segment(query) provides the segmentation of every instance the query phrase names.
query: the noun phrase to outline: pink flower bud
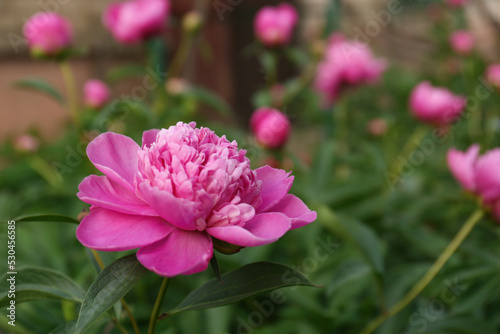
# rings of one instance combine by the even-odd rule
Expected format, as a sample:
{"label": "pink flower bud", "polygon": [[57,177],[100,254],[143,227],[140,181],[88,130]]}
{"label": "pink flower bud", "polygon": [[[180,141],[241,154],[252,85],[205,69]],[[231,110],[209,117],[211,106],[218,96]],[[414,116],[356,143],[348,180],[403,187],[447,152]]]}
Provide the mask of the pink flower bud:
{"label": "pink flower bud", "polygon": [[38,139],[28,134],[24,134],[17,136],[14,142],[14,148],[19,151],[21,152],[32,153],[38,150],[39,146],[39,142]]}
{"label": "pink flower bud", "polygon": [[466,190],[473,192],[476,190],[475,171],[474,167],[478,157],[480,148],[479,145],[476,144],[469,147],[469,148],[466,152],[462,152],[455,149],[450,149],[447,154],[447,162],[451,172],[454,176]]}
{"label": "pink flower bud", "polygon": [[99,80],[93,79],[87,81],[84,86],[84,99],[86,105],[92,108],[98,109],[104,106],[108,101],[110,97],[110,91],[108,86],[103,82]]}
{"label": "pink flower bud", "polygon": [[298,14],[295,8],[291,5],[287,3],[282,3],[276,7],[266,6],[259,10],[254,21],[254,29],[256,37],[265,45],[270,47],[277,46],[281,46],[289,44],[292,37],[293,28],[294,28],[298,20]]}
{"label": "pink flower bud", "polygon": [[73,41],[73,34],[71,25],[64,17],[52,12],[40,12],[32,16],[25,24],[23,30],[23,36],[27,39],[31,54],[35,57],[60,57],[71,45]]}
{"label": "pink flower bud", "polygon": [[370,135],[377,137],[383,136],[387,131],[387,129],[388,125],[386,120],[381,118],[375,118],[370,121],[367,126],[367,130]]}
{"label": "pink flower bud", "polygon": [[466,30],[460,30],[454,32],[450,37],[449,41],[452,48],[456,53],[464,55],[470,54],[473,50],[475,46],[475,38],[473,34]]}
{"label": "pink flower bud", "polygon": [[380,80],[381,75],[385,70],[387,66],[385,61],[374,57],[370,49],[364,44],[359,42],[346,40],[342,34],[334,33],[330,37],[323,59],[318,66],[314,84],[315,88],[322,96],[323,104],[327,106],[335,102],[338,98],[341,92],[347,88],[357,86],[363,84],[373,84]]}
{"label": "pink flower bud", "polygon": [[258,142],[268,148],[279,148],[285,144],[288,138],[290,131],[290,122],[284,114],[276,109],[266,107],[262,107],[255,111],[250,120],[250,127]]}
{"label": "pink flower bud", "polygon": [[475,181],[478,194],[482,197],[486,204],[490,204],[495,201],[500,200],[500,148],[495,148],[485,153],[485,154],[478,158],[475,167]]}
{"label": "pink flower bud", "polygon": [[497,88],[500,88],[500,64],[493,64],[488,67],[485,74],[487,79],[491,84]]}
{"label": "pink flower bud", "polygon": [[103,16],[103,22],[106,27],[118,41],[128,44],[136,43],[161,33],[164,27],[170,8],[170,4],[168,0],[131,0],[124,2],[115,2],[110,4],[106,9]]}
{"label": "pink flower bud", "polygon": [[411,94],[409,103],[411,111],[416,118],[421,121],[436,126],[441,126],[453,122],[460,116],[464,109],[466,102],[466,98],[465,97],[452,94],[449,90],[441,87],[434,87],[428,82],[422,82],[415,87]]}

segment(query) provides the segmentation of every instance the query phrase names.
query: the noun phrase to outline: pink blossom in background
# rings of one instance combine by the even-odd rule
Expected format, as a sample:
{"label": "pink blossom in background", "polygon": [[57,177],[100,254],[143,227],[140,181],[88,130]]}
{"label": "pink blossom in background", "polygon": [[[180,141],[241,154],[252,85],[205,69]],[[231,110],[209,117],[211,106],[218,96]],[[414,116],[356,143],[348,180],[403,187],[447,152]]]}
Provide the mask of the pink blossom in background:
{"label": "pink blossom in background", "polygon": [[376,118],[371,120],[370,120],[367,126],[367,130],[369,134],[373,136],[378,137],[382,136],[386,134],[388,128],[388,124],[386,120],[382,118]]}
{"label": "pink blossom in background", "polygon": [[314,84],[315,89],[322,95],[323,104],[327,106],[333,104],[338,99],[340,94],[345,88],[357,86],[363,84],[372,84],[377,82],[387,67],[385,60],[375,58],[370,50],[365,44],[355,41],[349,41],[341,34],[336,33],[331,36],[323,59],[318,66]]}
{"label": "pink blossom in background", "polygon": [[112,34],[116,40],[126,44],[131,44],[139,42],[156,35],[160,34],[164,29],[170,9],[170,4],[168,0],[130,0],[123,2],[113,2],[106,8],[103,17],[103,22],[105,26]]}
{"label": "pink blossom in background", "polygon": [[466,104],[466,97],[455,95],[445,88],[439,87],[433,87],[429,82],[425,81],[417,85],[411,93],[409,102],[411,111],[415,118],[425,123],[428,123],[435,126],[441,126],[455,121],[462,113]]}
{"label": "pink blossom in background", "polygon": [[291,124],[285,114],[276,109],[265,107],[263,107],[256,110],[253,114],[250,120],[250,127],[255,137],[259,143],[268,148],[281,148],[286,142],[290,133]]}
{"label": "pink blossom in background", "polygon": [[267,6],[260,9],[257,13],[254,22],[254,31],[257,38],[265,45],[270,47],[287,45],[291,41],[293,30],[298,20],[298,14],[296,9],[291,5],[287,3],[281,3],[275,7]]}
{"label": "pink blossom in background", "polygon": [[109,87],[103,82],[99,80],[93,79],[87,81],[84,86],[84,100],[86,105],[92,108],[98,109],[104,106],[109,100],[111,95]]}
{"label": "pink blossom in background", "polygon": [[486,79],[493,85],[498,88],[500,88],[500,64],[493,64],[488,67],[486,71]]}
{"label": "pink blossom in background", "polygon": [[452,33],[450,37],[450,44],[452,48],[456,53],[464,55],[470,54],[473,50],[475,46],[475,39],[474,35],[470,32],[466,30],[460,30]]}
{"label": "pink blossom in background", "polygon": [[23,28],[23,35],[27,40],[31,53],[36,57],[57,57],[59,56],[70,47],[73,42],[73,33],[72,28],[68,20],[56,13],[52,12],[39,12],[32,16],[25,24]]}
{"label": "pink blossom in background", "polygon": [[37,151],[39,147],[39,140],[31,135],[27,134],[23,134],[18,136],[17,136],[14,141],[14,148],[19,151],[22,152],[29,152],[31,153]]}
{"label": "pink blossom in background", "polygon": [[297,197],[289,193],[294,178],[284,171],[265,166],[252,171],[245,150],[238,149],[237,144],[217,135],[207,128],[196,128],[194,123],[180,123],[167,129],[144,131],[141,147],[128,137],[110,132],[100,135],[87,146],[88,157],[105,176],[88,175],[80,184],[78,196],[82,201],[91,204],[90,214],[82,220],[76,231],[78,240],[87,247],[104,251],[120,251],[138,248],[137,258],[146,268],[163,276],[187,275],[205,270],[213,254],[213,248],[220,240],[237,246],[248,247],[263,245],[276,241],[288,231],[308,224],[316,219],[316,213],[312,211]]}
{"label": "pink blossom in background", "polygon": [[449,6],[454,7],[460,7],[470,1],[468,0],[445,0],[445,1]]}
{"label": "pink blossom in background", "polygon": [[500,148],[496,148],[489,151],[482,155],[479,155],[479,145],[475,144],[470,147],[465,153],[454,149],[450,149],[447,155],[447,159],[448,165],[452,173],[465,189],[474,193],[480,197],[485,205],[494,206],[498,213],[500,213],[500,181]]}

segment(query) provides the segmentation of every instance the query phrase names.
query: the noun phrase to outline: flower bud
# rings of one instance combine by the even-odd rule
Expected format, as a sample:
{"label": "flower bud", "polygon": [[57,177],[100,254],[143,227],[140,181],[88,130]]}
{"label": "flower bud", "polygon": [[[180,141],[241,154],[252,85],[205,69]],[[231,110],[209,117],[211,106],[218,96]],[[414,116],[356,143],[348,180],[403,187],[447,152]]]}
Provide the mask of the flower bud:
{"label": "flower bud", "polygon": [[84,86],[84,97],[85,105],[92,108],[97,109],[101,108],[109,101],[110,97],[110,91],[108,86],[103,82],[99,80],[93,79],[87,81]]}
{"label": "flower bud", "polygon": [[14,141],[14,147],[17,151],[25,153],[32,153],[37,151],[39,147],[39,143],[38,139],[28,134],[23,134],[18,136],[17,136],[15,140]]}
{"label": "flower bud", "polygon": [[71,25],[64,17],[52,12],[41,12],[32,16],[25,24],[23,30],[23,36],[27,39],[31,54],[36,58],[62,58],[67,52],[73,41],[73,34]]}
{"label": "flower bud", "polygon": [[237,253],[244,247],[235,245],[221,240],[220,239],[212,238],[213,244],[214,249],[218,251],[223,254],[230,255]]}
{"label": "flower bud", "polygon": [[254,22],[254,29],[256,37],[260,40],[262,44],[269,47],[282,46],[289,44],[291,40],[293,30],[298,20],[298,14],[296,9],[291,5],[287,3],[282,3],[275,7],[267,6],[260,9],[256,15]]}
{"label": "flower bud", "polygon": [[411,94],[409,103],[411,111],[415,118],[423,122],[439,127],[455,121],[463,113],[466,102],[466,98],[465,97],[452,94],[449,90],[441,87],[434,87],[428,82],[422,82],[415,87]]}
{"label": "flower bud", "polygon": [[106,8],[103,17],[103,22],[105,26],[112,34],[117,41],[127,44],[133,44],[147,39],[150,37],[158,35],[163,31],[170,8],[170,2],[167,0],[130,0],[123,2],[113,2]]}
{"label": "flower bud", "polygon": [[290,133],[291,124],[286,115],[276,109],[266,107],[262,107],[255,111],[250,120],[250,127],[256,139],[259,143],[267,148],[274,149],[282,147],[286,142]]}
{"label": "flower bud", "polygon": [[486,71],[486,78],[490,84],[491,83],[495,88],[500,89],[500,64],[493,64],[488,67]]}
{"label": "flower bud", "polygon": [[475,46],[475,38],[472,33],[466,30],[460,30],[454,32],[450,37],[449,41],[452,48],[455,52],[459,54],[466,55],[470,54],[473,50]]}

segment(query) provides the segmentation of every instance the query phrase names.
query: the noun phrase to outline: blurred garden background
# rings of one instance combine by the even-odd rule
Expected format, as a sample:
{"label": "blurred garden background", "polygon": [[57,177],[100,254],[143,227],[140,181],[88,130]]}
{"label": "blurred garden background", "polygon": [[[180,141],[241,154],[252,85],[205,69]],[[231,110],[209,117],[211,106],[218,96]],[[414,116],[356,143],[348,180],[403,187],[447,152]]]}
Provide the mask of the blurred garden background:
{"label": "blurred garden background", "polygon": [[[127,135],[140,144],[143,131],[193,121],[239,143],[255,169],[266,165],[292,172],[294,182],[291,192],[318,214],[317,220],[267,245],[245,248],[233,255],[216,254],[222,274],[260,260],[277,262],[293,268],[318,287],[292,287],[262,293],[231,305],[176,314],[158,322],[157,333],[312,333],[377,333],[381,334],[446,333],[494,334],[500,332],[500,149],[500,8],[496,0],[305,0],[288,2],[297,12],[297,23],[290,26],[290,39],[269,42],[254,22],[264,6],[278,6],[284,1],[206,0],[168,0],[169,10],[160,29],[131,44],[118,40],[102,21],[110,2],[93,0],[0,0],[0,253],[2,273],[7,272],[8,221],[16,220],[16,267],[34,266],[60,273],[72,281],[83,296],[101,269],[94,256],[75,236],[76,224],[48,219],[22,219],[34,215],[61,215],[81,222],[90,207],[76,196],[79,185],[86,176],[99,173],[88,159],[85,148],[98,134],[110,131]],[[44,278],[18,276],[18,289],[45,289],[44,293],[17,303],[16,326],[10,326],[6,311],[8,285],[3,276],[0,285],[0,333],[73,333],[82,300],[65,296]],[[86,333],[149,333],[148,322],[163,278],[149,271],[125,297],[137,324],[119,303],[93,323]],[[56,12],[72,25],[72,41],[60,55],[36,55],[22,31],[27,21],[38,12]],[[215,277],[211,267],[200,273],[172,278],[161,312],[172,309],[192,291]],[[105,266],[133,252],[99,252]],[[96,88],[97,103],[85,87],[89,80],[99,80],[106,88]],[[255,110],[279,110],[268,123]],[[276,16],[270,22],[285,20]]]}

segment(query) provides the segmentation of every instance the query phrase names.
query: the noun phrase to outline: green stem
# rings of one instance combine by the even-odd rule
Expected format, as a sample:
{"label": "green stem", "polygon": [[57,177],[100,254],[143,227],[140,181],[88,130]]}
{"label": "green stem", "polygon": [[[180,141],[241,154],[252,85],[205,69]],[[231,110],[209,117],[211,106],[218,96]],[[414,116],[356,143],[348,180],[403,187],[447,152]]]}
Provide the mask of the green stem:
{"label": "green stem", "polygon": [[469,234],[474,227],[480,220],[483,217],[484,213],[482,209],[478,208],[469,218],[462,227],[454,238],[448,245],[428,271],[426,273],[413,287],[405,296],[386,312],[382,314],[369,323],[359,334],[370,334],[388,319],[392,317],[401,311],[421,293],[433,279]]}
{"label": "green stem", "polygon": [[61,182],[59,178],[60,177],[56,171],[43,159],[37,155],[33,155],[28,161],[29,166],[46,180],[52,187],[57,188],[61,187]]}
{"label": "green stem", "polygon": [[159,314],[160,308],[164,298],[169,282],[169,278],[165,277],[163,280],[159,291],[157,297],[153,310],[151,314],[148,331],[147,334],[154,334]]}
{"label": "green stem", "polygon": [[78,97],[74,75],[69,62],[65,61],[62,61],[59,63],[65,84],[68,97],[68,104],[69,112],[75,125],[79,126],[78,103]]}

